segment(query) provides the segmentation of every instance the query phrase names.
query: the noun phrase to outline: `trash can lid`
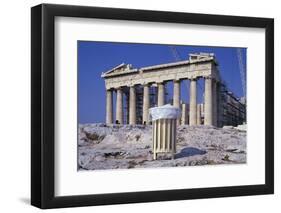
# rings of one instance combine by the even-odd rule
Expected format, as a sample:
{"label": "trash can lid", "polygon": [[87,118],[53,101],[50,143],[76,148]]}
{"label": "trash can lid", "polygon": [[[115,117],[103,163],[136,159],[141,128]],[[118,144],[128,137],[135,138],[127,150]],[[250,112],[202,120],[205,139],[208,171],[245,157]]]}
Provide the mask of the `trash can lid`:
{"label": "trash can lid", "polygon": [[180,108],[172,106],[172,105],[169,104],[158,107],[154,107],[149,109],[149,113],[151,117],[152,121],[160,119],[176,119],[180,117],[181,116],[181,112]]}

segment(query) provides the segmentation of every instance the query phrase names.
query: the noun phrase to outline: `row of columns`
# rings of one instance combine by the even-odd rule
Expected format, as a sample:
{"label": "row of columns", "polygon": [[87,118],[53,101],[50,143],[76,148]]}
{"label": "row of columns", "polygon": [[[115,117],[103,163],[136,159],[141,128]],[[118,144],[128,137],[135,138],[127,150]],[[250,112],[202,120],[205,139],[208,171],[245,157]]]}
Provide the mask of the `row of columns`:
{"label": "row of columns", "polygon": [[[182,111],[181,120],[181,124],[183,125],[187,124],[189,119],[188,112],[187,108],[188,108],[186,103],[182,103],[181,106],[181,113]],[[201,104],[197,104],[196,111],[197,109],[196,116],[196,125],[201,125],[202,123],[202,114],[201,110],[202,110]],[[195,125],[194,123],[193,125]]]}
{"label": "row of columns", "polygon": [[[217,89],[216,82],[211,78],[205,78],[204,113],[204,125],[217,125]],[[190,96],[189,119],[189,124],[194,125],[201,124],[201,110],[197,106],[197,79],[195,78],[190,80]],[[136,124],[136,91],[134,86],[131,85],[129,95],[129,124]],[[143,86],[143,123],[149,123],[149,110],[150,104],[149,85],[147,84]],[[123,124],[123,106],[122,89],[117,87],[116,108],[116,119],[118,123]],[[113,123],[113,90],[107,90],[106,105],[106,123]],[[180,89],[180,80],[174,80],[173,99],[173,106],[180,108],[180,96],[181,98]],[[164,83],[158,83],[158,98],[157,103],[159,107],[165,104],[165,90]],[[178,124],[181,121],[177,120]],[[183,113],[185,113],[183,108]]]}

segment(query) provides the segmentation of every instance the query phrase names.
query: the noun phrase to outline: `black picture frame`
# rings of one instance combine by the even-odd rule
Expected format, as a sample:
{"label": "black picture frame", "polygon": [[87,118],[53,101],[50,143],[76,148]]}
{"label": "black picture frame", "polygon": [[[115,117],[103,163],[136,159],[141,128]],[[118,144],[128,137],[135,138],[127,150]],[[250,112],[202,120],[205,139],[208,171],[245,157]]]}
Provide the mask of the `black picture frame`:
{"label": "black picture frame", "polygon": [[[274,20],[269,18],[246,17],[202,14],[156,11],[124,9],[119,9],[96,7],[43,4],[31,8],[31,113],[31,204],[37,207],[45,209],[52,208],[115,204],[147,202],[192,199],[268,194],[274,193]],[[55,127],[55,108],[54,61],[55,57],[54,50],[54,21],[57,16],[69,17],[92,18],[138,21],[172,23],[246,27],[255,28],[264,28],[266,33],[265,64],[266,105],[265,108],[266,121],[265,136],[265,184],[257,185],[232,186],[205,188],[153,191],[122,193],[65,196],[57,197],[54,195],[55,183],[54,159]]]}

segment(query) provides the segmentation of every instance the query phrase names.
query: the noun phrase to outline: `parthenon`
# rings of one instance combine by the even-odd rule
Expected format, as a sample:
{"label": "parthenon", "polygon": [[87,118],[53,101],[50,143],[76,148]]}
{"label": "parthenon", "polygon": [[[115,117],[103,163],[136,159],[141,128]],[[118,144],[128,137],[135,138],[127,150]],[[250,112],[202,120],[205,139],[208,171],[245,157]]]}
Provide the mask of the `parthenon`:
{"label": "parthenon", "polygon": [[[100,76],[105,79],[106,95],[106,124],[116,123],[121,124],[149,124],[149,108],[155,106],[161,106],[167,103],[165,96],[167,92],[165,85],[169,81],[173,82],[173,93],[172,104],[182,109],[182,115],[178,122],[179,124],[200,125],[210,125],[220,127],[224,125],[236,125],[241,124],[246,121],[246,111],[245,102],[235,97],[233,93],[229,92],[222,80],[220,74],[218,67],[218,63],[213,53],[195,53],[190,55],[187,60],[139,68],[133,68],[133,65],[123,63],[104,73]],[[183,80],[189,80],[189,103],[183,103],[182,98],[186,94],[181,94],[181,84]],[[197,84],[199,79],[204,79],[203,103],[197,103]],[[114,92],[116,92],[115,114],[113,100]]]}

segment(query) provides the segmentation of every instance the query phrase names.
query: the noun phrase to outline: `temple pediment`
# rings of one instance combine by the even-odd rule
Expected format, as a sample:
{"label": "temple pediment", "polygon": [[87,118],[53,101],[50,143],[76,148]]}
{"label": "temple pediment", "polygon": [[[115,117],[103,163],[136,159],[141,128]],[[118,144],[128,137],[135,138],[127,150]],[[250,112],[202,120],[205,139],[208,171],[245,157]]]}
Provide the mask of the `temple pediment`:
{"label": "temple pediment", "polygon": [[103,73],[102,73],[101,77],[105,77],[104,78],[108,77],[121,75],[131,73],[137,72],[139,70],[132,68],[132,64],[127,64],[123,63],[119,65]]}

